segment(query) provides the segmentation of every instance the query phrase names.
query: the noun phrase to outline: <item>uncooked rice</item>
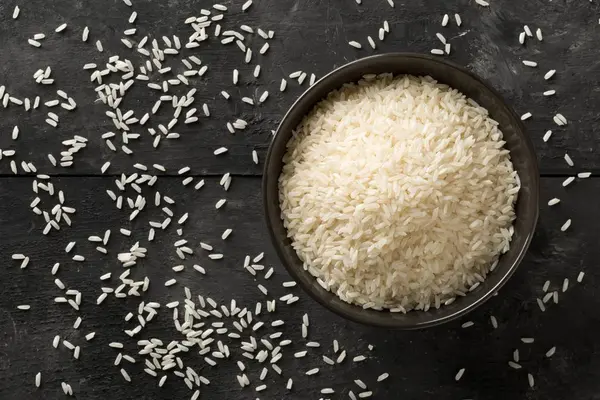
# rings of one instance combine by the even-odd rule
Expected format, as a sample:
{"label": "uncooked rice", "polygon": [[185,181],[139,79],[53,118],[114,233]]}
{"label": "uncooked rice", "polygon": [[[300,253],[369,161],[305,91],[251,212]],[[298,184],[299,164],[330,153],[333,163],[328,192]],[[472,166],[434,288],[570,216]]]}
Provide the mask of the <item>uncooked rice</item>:
{"label": "uncooked rice", "polygon": [[444,14],[441,25],[444,27],[447,26],[448,22],[449,22],[449,18],[448,14]]}
{"label": "uncooked rice", "polygon": [[546,309],[544,304],[542,300],[539,298],[537,298],[536,301],[538,305],[538,306],[542,312],[545,312]]}
{"label": "uncooked rice", "polygon": [[308,271],[315,277],[321,286],[337,294],[342,300],[368,308],[425,309],[465,292],[487,274],[496,257],[508,250],[512,232],[511,224],[515,218],[514,203],[520,186],[496,122],[488,117],[488,112],[460,93],[428,77],[401,76],[395,78],[389,73],[376,77],[369,77],[331,93],[299,125],[289,143],[279,184],[282,218],[294,248]]}
{"label": "uncooked rice", "polygon": [[509,361],[508,364],[511,368],[516,369],[521,369],[521,365],[513,361]]}
{"label": "uncooked rice", "polygon": [[556,198],[554,198],[548,201],[548,203],[549,206],[552,206],[557,204],[560,203],[560,199]]}
{"label": "uncooked rice", "polygon": [[547,80],[548,80],[554,76],[556,72],[556,70],[552,69],[554,70],[550,70],[544,75],[544,79]]}

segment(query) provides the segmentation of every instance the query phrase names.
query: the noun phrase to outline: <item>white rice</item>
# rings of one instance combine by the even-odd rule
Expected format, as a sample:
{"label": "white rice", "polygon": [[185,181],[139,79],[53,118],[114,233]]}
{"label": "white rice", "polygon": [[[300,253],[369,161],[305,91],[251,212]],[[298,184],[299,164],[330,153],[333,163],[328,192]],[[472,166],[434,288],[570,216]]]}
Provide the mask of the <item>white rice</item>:
{"label": "white rice", "polygon": [[462,24],[462,20],[459,14],[457,13],[453,16],[455,17],[455,21],[458,27],[460,27]]}
{"label": "white rice", "polygon": [[554,70],[550,70],[544,75],[544,79],[547,80],[548,80],[554,76],[556,72],[556,70],[552,69]]}
{"label": "white rice", "polygon": [[563,282],[562,288],[562,292],[566,292],[568,290],[569,284],[569,279],[567,278],[565,278]]}
{"label": "white rice", "polygon": [[126,370],[121,368],[120,370],[121,374],[123,377],[127,382],[131,382],[131,379],[129,375]]}
{"label": "white rice", "polygon": [[533,375],[530,373],[528,373],[528,383],[531,388],[533,388],[535,385],[535,381]]}
{"label": "white rice", "polygon": [[389,373],[385,372],[387,373],[384,373],[378,376],[377,381],[377,382],[381,382],[385,380],[389,377]]}
{"label": "white rice", "polygon": [[536,36],[539,41],[543,41],[543,36],[542,32],[540,28],[539,27],[536,31]]}
{"label": "white rice", "polygon": [[354,379],[355,384],[361,388],[361,389],[365,390],[367,389],[367,385],[361,380],[360,379],[356,379],[355,381]]}
{"label": "white rice", "polygon": [[[289,144],[279,185],[282,216],[293,246],[309,272],[317,278],[321,286],[336,293],[342,300],[369,308],[427,309],[440,296],[447,298],[465,292],[487,274],[495,259],[509,248],[516,195],[519,189],[513,168],[496,122],[489,118],[486,111],[459,93],[428,78],[405,76],[395,78],[386,74],[373,79],[347,85],[317,105],[298,127]],[[477,133],[464,138],[461,133],[467,128]],[[481,215],[487,215],[485,229]],[[478,191],[471,190],[473,186],[481,187]]]}
{"label": "white rice", "polygon": [[571,158],[568,154],[569,153],[565,153],[564,158],[567,164],[571,167],[575,166],[574,165],[574,163]]}
{"label": "white rice", "polygon": [[369,44],[372,48],[372,49],[376,49],[376,45],[372,37],[371,36],[367,36],[367,40]]}
{"label": "white rice", "polygon": [[546,309],[544,304],[542,300],[540,298],[536,298],[536,303],[537,301],[538,306],[542,312],[545,312]]}
{"label": "white rice", "polygon": [[306,78],[307,74],[305,72],[301,72],[303,73],[298,77],[298,84],[301,85],[302,85],[304,81]]}
{"label": "white rice", "polygon": [[245,11],[252,5],[253,1],[251,0],[247,0],[242,6],[242,11]]}
{"label": "white rice", "polygon": [[526,113],[521,116],[521,120],[524,121],[530,118],[533,115],[529,112]]}
{"label": "white rice", "polygon": [[513,361],[509,361],[508,364],[511,368],[516,369],[521,369],[521,365]]}
{"label": "white rice", "polygon": [[262,95],[260,96],[259,101],[261,103],[263,103],[268,98],[269,94],[269,92],[268,91],[264,91]]}
{"label": "white rice", "polygon": [[52,275],[56,275],[57,271],[58,273],[58,268],[60,267],[60,263],[54,263],[54,265],[52,267]]}
{"label": "white rice", "polygon": [[448,14],[444,14],[441,24],[444,27],[446,27],[449,21],[449,17]]}
{"label": "white rice", "polygon": [[555,123],[560,126],[565,125],[567,125],[568,121],[567,120],[562,114],[558,113],[553,117]]}

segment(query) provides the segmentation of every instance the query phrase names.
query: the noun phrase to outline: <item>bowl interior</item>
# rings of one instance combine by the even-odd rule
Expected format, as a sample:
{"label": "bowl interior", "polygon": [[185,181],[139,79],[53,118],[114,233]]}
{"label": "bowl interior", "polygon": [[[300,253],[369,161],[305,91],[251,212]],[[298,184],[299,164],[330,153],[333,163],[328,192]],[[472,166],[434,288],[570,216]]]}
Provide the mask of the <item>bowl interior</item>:
{"label": "bowl interior", "polygon": [[[523,257],[530,243],[538,217],[539,176],[536,157],[531,143],[525,132],[519,117],[508,107],[499,94],[476,76],[460,66],[427,55],[398,53],[391,53],[364,58],[345,65],[325,76],[303,94],[290,109],[282,121],[269,149],[263,177],[263,199],[268,227],[275,247],[285,266],[298,284],[320,303],[341,316],[360,323],[390,328],[411,329],[436,325],[458,317],[473,309],[495,293],[510,277]],[[487,109],[491,117],[497,121],[506,141],[505,147],[510,150],[512,161],[522,183],[516,206],[515,232],[508,252],[501,256],[496,268],[480,286],[466,296],[457,298],[452,304],[427,311],[413,311],[406,314],[370,310],[346,303],[334,294],[322,288],[311,274],[304,270],[300,261],[288,238],[280,216],[278,180],[283,164],[282,159],[292,132],[310,110],[331,91],[339,88],[345,83],[358,81],[363,75],[381,73],[427,75],[458,90]]]}

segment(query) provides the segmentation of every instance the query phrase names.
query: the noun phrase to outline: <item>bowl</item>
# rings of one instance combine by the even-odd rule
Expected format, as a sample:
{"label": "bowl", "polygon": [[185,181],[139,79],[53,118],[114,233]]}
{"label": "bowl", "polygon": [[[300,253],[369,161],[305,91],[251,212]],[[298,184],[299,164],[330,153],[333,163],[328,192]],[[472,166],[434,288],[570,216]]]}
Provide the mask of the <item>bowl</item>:
{"label": "bowl", "polygon": [[[515,271],[525,254],[533,236],[538,217],[539,175],[536,156],[531,142],[526,134],[521,120],[496,91],[480,78],[465,68],[437,57],[408,53],[389,53],[363,58],[349,63],[329,73],[304,92],[292,106],[283,118],[270,145],[265,162],[262,185],[262,192],[265,217],[272,241],[280,259],[290,274],[307,293],[326,308],[347,319],[372,326],[400,329],[414,329],[434,326],[460,317],[471,311],[491,297],[503,286]],[[363,308],[343,301],[337,295],[322,288],[311,274],[303,269],[302,263],[292,247],[282,220],[279,200],[278,181],[283,165],[282,159],[286,151],[286,146],[294,130],[309,111],[331,91],[339,88],[345,83],[358,81],[363,75],[380,73],[427,75],[458,90],[487,109],[491,117],[498,122],[515,168],[521,181],[521,187],[515,209],[514,233],[509,251],[501,256],[495,270],[489,274],[483,283],[463,297],[458,297],[453,303],[425,311],[411,311],[405,314]]]}

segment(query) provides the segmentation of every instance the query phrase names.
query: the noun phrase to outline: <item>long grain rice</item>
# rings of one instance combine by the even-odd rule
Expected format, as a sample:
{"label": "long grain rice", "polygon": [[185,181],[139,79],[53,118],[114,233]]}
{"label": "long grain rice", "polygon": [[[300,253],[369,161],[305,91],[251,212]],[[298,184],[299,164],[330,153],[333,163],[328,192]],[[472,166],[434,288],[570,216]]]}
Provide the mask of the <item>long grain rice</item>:
{"label": "long grain rice", "polygon": [[[405,76],[395,78],[386,74],[333,92],[312,111],[297,128],[289,143],[279,184],[282,215],[294,247],[307,269],[325,289],[335,292],[342,300],[369,308],[424,309],[435,301],[436,296],[464,293],[486,275],[498,255],[508,250],[514,217],[514,204],[519,187],[516,176],[496,122],[488,117],[487,111],[462,95],[431,79]],[[465,138],[459,134],[467,125],[475,133]],[[438,200],[443,198],[458,199],[453,202]],[[485,226],[480,215],[488,215]],[[482,189],[472,192],[473,184]]]}

